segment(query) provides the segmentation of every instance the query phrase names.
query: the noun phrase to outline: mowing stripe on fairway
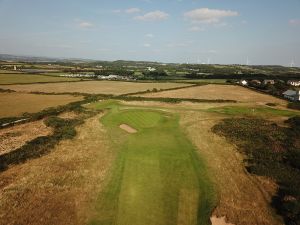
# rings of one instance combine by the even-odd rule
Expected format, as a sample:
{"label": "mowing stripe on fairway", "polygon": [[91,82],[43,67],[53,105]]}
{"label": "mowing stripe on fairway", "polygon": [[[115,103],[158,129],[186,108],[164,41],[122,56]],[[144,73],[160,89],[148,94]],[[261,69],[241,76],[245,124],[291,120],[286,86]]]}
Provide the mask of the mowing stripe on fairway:
{"label": "mowing stripe on fairway", "polygon": [[[97,224],[106,225],[110,224],[123,225],[169,225],[177,224],[188,225],[209,224],[209,218],[214,205],[214,194],[213,187],[208,177],[204,163],[199,159],[193,146],[180,130],[177,115],[146,109],[130,109],[122,110],[118,105],[104,106],[112,108],[102,119],[102,123],[106,126],[112,140],[118,150],[118,156],[115,163],[115,167],[109,184],[104,192],[100,193],[97,205],[97,214],[90,224]],[[130,134],[119,128],[119,124],[127,124],[139,132]]]}

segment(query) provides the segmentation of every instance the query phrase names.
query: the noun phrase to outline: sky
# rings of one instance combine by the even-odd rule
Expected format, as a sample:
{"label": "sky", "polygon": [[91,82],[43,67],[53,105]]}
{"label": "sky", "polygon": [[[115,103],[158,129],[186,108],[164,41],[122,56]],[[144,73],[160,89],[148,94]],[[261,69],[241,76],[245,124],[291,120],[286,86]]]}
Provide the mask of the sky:
{"label": "sky", "polygon": [[0,0],[0,53],[8,54],[69,58],[78,58],[102,60],[140,60],[181,63],[245,64],[255,64],[282,65],[287,66],[292,64],[300,67],[300,0],[125,0],[118,1],[111,0]]}

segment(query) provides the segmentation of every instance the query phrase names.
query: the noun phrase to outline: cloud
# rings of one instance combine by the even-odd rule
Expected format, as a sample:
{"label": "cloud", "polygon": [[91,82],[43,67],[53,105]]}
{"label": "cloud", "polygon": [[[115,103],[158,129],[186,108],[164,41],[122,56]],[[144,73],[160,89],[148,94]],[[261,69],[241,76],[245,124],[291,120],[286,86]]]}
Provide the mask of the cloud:
{"label": "cloud", "polygon": [[125,12],[126,13],[130,14],[137,13],[141,12],[141,9],[137,8],[128,8],[130,9],[126,9]]}
{"label": "cloud", "polygon": [[151,47],[151,44],[147,43],[146,42],[143,46],[147,48]]}
{"label": "cloud", "polygon": [[84,21],[80,22],[79,21],[78,26],[81,28],[91,28],[95,26],[92,24],[92,23]]}
{"label": "cloud", "polygon": [[138,16],[134,17],[134,19],[144,21],[160,21],[168,19],[169,16],[170,15],[162,11],[156,10],[158,11],[153,11],[145,14],[141,16]]}
{"label": "cloud", "polygon": [[289,24],[292,25],[300,25],[300,19],[291,19],[290,21],[289,19]]}
{"label": "cloud", "polygon": [[105,48],[98,48],[100,49],[96,49],[96,51],[103,52],[108,52],[112,50]]}
{"label": "cloud", "polygon": [[149,33],[145,35],[147,38],[154,38],[154,35],[151,33]]}
{"label": "cloud", "polygon": [[121,13],[123,11],[119,9],[116,9],[111,12],[116,13]]}
{"label": "cloud", "polygon": [[238,12],[229,10],[223,10],[204,8],[198,8],[200,9],[195,9],[191,11],[184,13],[184,17],[194,23],[213,24],[215,24],[220,23],[220,22],[223,18],[230,17],[238,16],[239,14]]}
{"label": "cloud", "polygon": [[196,32],[205,31],[205,29],[201,27],[195,26],[193,26],[188,29],[188,30],[192,32]]}
{"label": "cloud", "polygon": [[116,9],[112,11],[113,13],[118,14],[122,13],[131,14],[138,13],[142,11],[141,9],[137,8],[130,8],[126,9],[123,10],[121,9]]}

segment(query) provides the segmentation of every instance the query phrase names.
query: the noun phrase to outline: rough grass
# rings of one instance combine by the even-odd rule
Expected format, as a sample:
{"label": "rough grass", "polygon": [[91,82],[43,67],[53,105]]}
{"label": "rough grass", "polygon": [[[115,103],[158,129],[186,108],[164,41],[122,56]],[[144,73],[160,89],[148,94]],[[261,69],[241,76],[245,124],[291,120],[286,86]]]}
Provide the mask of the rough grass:
{"label": "rough grass", "polygon": [[1,85],[6,84],[17,84],[36,83],[55,82],[74,81],[78,81],[81,79],[79,78],[73,78],[54,76],[39,75],[29,74],[22,74],[14,73],[16,74],[11,73],[9,74],[0,74],[0,83]]}
{"label": "rough grass", "polygon": [[100,94],[110,94],[119,95],[138,92],[142,91],[151,90],[155,88],[159,90],[160,89],[167,89],[171,88],[188,86],[190,84],[170,83],[153,83],[149,82],[145,83],[132,82],[110,81],[86,81],[82,82],[73,82],[57,83],[39,84],[17,85],[1,85],[0,88],[13,90],[17,91],[34,92],[39,92],[54,93],[52,92],[61,93],[65,93],[67,92],[72,93],[77,92],[77,93]]}
{"label": "rough grass", "polygon": [[[192,145],[185,137],[178,125],[178,117],[173,114],[167,114],[160,111],[155,111],[143,109],[121,109],[116,105],[112,105],[104,102],[99,104],[97,108],[110,108],[110,112],[101,120],[107,128],[114,145],[118,150],[118,156],[115,163],[114,172],[110,182],[104,192],[100,194],[97,206],[98,213],[89,224],[122,224],[141,225],[139,224],[156,225],[181,224],[181,220],[185,224],[209,224],[209,220],[210,214],[214,206],[214,191],[207,174],[206,167],[203,161],[198,158]],[[129,134],[119,128],[119,125],[125,123],[139,131],[134,134]]]}
{"label": "rough grass", "polygon": [[23,164],[12,166],[7,170],[0,173],[0,225],[15,224],[47,225],[60,224],[66,224],[79,225],[86,224],[88,219],[93,213],[93,204],[98,194],[102,189],[113,159],[113,152],[109,150],[108,138],[103,127],[99,122],[100,114],[89,119],[82,125],[76,129],[78,134],[74,139],[61,141],[48,155],[32,160],[30,160]]}
{"label": "rough grass", "polygon": [[299,140],[300,128],[300,117],[296,117],[287,121],[291,128],[281,127],[262,119],[247,118],[228,118],[213,127],[213,131],[224,136],[239,147],[239,150],[247,156],[246,165],[249,172],[259,175],[269,177],[276,181],[279,186],[277,194],[273,199],[273,204],[280,214],[284,217],[286,224],[292,225],[300,223],[300,149],[299,151],[300,144]]}
{"label": "rough grass", "polygon": [[210,113],[202,111],[190,111],[181,111],[181,125],[185,129],[188,136],[198,149],[198,153],[206,160],[211,175],[211,179],[214,181],[218,195],[218,204],[214,211],[213,216],[222,217],[226,217],[226,221],[238,225],[260,224],[269,225],[279,225],[283,224],[281,218],[275,214],[271,207],[271,198],[276,192],[277,187],[272,180],[261,177],[254,176],[250,174],[245,170],[245,166],[243,162],[244,156],[237,151],[236,146],[225,139],[215,134],[210,129],[221,121],[225,116],[221,114]]}

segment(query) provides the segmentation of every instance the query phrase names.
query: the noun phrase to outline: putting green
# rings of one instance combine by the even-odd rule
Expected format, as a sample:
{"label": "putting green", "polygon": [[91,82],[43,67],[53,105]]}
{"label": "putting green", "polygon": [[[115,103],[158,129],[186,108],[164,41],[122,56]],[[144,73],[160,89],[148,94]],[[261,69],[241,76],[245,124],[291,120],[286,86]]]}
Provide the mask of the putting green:
{"label": "putting green", "polygon": [[[103,117],[101,122],[105,125],[118,152],[112,177],[104,192],[100,193],[97,205],[97,214],[90,224],[142,225],[161,225],[182,224],[186,225],[209,224],[209,218],[214,205],[214,192],[204,164],[199,158],[193,146],[181,131],[178,122],[178,115],[146,109],[125,109],[115,104],[102,103],[94,108],[110,108],[109,112]],[[130,134],[118,127],[122,124],[126,124],[138,131],[134,134]]]}

